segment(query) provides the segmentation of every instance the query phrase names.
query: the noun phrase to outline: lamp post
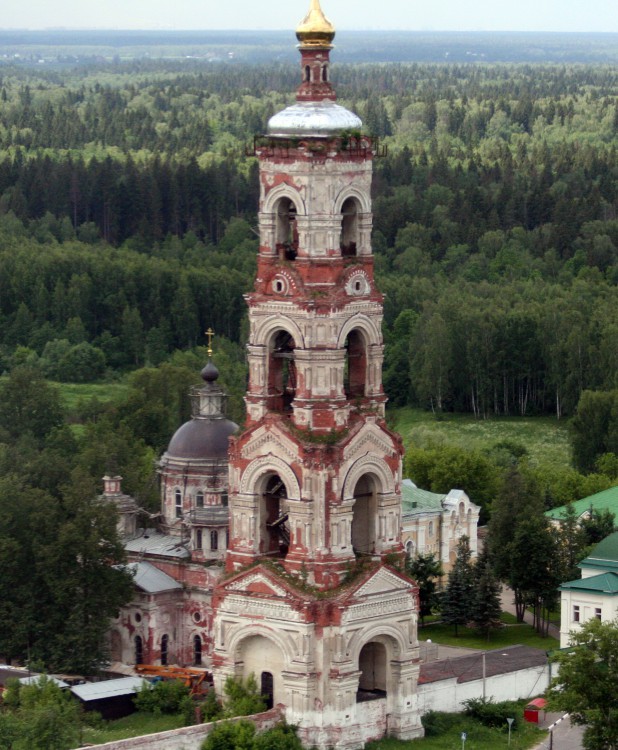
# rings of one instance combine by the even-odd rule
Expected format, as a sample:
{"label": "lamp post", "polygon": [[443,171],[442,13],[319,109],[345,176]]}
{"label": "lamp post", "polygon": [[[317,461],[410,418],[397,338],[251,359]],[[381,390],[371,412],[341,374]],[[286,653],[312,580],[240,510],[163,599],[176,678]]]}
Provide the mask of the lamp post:
{"label": "lamp post", "polygon": [[511,742],[511,731],[512,725],[514,721],[514,718],[508,717],[507,720],[509,729],[508,738],[508,746],[510,746]]}

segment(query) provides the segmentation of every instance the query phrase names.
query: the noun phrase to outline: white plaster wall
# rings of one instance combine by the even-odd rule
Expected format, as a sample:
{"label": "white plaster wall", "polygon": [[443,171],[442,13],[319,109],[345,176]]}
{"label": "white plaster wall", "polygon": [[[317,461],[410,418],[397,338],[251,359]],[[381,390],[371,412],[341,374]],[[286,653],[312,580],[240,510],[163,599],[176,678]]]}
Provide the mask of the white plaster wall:
{"label": "white plaster wall", "polygon": [[[206,738],[218,722],[212,722],[160,733],[131,738],[97,745],[98,750],[200,750],[202,744]],[[276,709],[249,717],[239,717],[239,719],[230,719],[234,722],[243,719],[253,721],[256,725],[258,733],[276,725],[281,719],[281,713]],[[87,750],[83,747],[76,750]]]}
{"label": "white plaster wall", "polygon": [[[535,697],[543,693],[546,689],[550,680],[550,670],[549,665],[545,665],[486,678],[485,685],[485,696],[496,701],[512,700]],[[463,710],[463,702],[472,698],[481,698],[483,694],[483,681],[479,680],[461,683],[457,683],[456,678],[452,678],[432,683],[423,684],[418,686],[418,702],[420,714],[424,714],[431,710],[449,712],[459,712]]]}

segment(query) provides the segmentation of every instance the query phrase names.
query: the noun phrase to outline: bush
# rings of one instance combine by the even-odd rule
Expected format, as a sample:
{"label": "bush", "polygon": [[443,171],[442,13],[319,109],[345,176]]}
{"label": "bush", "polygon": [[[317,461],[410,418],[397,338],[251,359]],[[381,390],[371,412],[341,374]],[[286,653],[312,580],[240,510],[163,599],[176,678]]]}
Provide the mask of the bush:
{"label": "bush", "polygon": [[425,737],[439,736],[447,732],[460,721],[460,715],[455,713],[448,713],[433,711],[429,711],[421,717],[421,722],[425,731]]}
{"label": "bush", "polygon": [[508,726],[507,718],[514,718],[513,729],[517,726],[518,715],[520,712],[519,706],[513,701],[494,702],[492,698],[475,698],[464,701],[465,710],[464,714],[477,720],[485,726],[497,728],[503,728]]}
{"label": "bush", "polygon": [[245,681],[230,676],[226,679],[224,690],[227,697],[224,711],[226,717],[230,718],[240,716],[246,716],[262,712],[266,710],[266,703],[258,688],[255,677],[252,673]]}
{"label": "bush", "polygon": [[255,726],[250,722],[245,720],[241,720],[234,723],[226,722],[216,725],[212,730],[202,745],[200,750],[254,750]]}
{"label": "bush", "polygon": [[212,689],[208,691],[205,700],[200,704],[200,709],[203,722],[208,722],[215,721],[223,716],[223,709],[220,702],[217,699],[215,691]]}
{"label": "bush", "polygon": [[190,698],[190,688],[178,680],[163,680],[150,684],[146,684],[138,691],[134,702],[137,710],[157,714],[167,714],[186,713],[187,703],[186,698]]}

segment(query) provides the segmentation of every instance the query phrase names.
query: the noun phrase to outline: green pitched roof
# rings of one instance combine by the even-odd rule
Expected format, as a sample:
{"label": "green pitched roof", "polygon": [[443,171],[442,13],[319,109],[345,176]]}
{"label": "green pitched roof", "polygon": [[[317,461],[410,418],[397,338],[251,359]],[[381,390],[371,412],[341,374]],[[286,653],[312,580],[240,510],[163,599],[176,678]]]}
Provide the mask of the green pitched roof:
{"label": "green pitched roof", "polygon": [[[614,514],[618,520],[618,485],[585,498],[575,501],[571,504],[575,512],[578,517],[586,513],[592,507],[595,511],[600,512],[608,510]],[[561,506],[547,511],[545,515],[550,518],[556,520],[563,520],[567,506]]]}
{"label": "green pitched roof", "polygon": [[618,532],[614,532],[604,539],[592,549],[591,553],[583,560],[579,563],[578,567],[583,568],[598,568],[605,571],[618,570]]}
{"label": "green pitched roof", "polygon": [[560,590],[574,590],[615,595],[618,594],[618,573],[607,572],[593,576],[564,583],[560,586]]}
{"label": "green pitched roof", "polygon": [[445,494],[434,493],[420,489],[408,482],[410,480],[405,480],[402,484],[402,512],[404,516],[431,511],[441,511],[443,507],[443,502],[446,497]]}

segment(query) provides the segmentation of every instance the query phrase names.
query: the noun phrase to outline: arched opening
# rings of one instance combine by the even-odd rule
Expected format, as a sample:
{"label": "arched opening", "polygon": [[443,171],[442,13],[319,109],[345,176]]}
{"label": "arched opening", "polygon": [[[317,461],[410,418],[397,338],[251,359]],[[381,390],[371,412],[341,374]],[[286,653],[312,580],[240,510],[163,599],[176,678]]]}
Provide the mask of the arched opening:
{"label": "arched opening", "polygon": [[367,376],[367,360],[365,339],[362,333],[357,330],[353,330],[348,335],[346,339],[345,346],[346,356],[344,374],[344,391],[346,398],[350,399],[364,397],[365,393]]}
{"label": "arched opening", "polygon": [[359,241],[359,206],[358,201],[354,198],[349,198],[344,201],[341,208],[342,219],[341,224],[340,247],[343,256],[352,257],[357,255],[357,245]]}
{"label": "arched opening", "polygon": [[276,249],[281,260],[295,260],[298,250],[298,231],[296,219],[297,215],[297,209],[293,202],[288,198],[281,198],[276,205]]}
{"label": "arched opening", "polygon": [[281,676],[285,671],[286,666],[282,652],[274,642],[263,636],[256,635],[245,638],[240,644],[237,653],[237,661],[242,663],[242,676],[245,680],[253,674],[269,708],[279,703],[285,703]]}
{"label": "arched opening", "polygon": [[176,518],[182,518],[182,494],[180,489],[175,489],[175,514]]}
{"label": "arched opening", "polygon": [[385,645],[377,641],[369,641],[361,650],[359,657],[359,667],[360,675],[357,696],[357,702],[386,698],[387,688],[387,654]]}
{"label": "arched opening", "polygon": [[304,66],[304,81],[306,82],[310,82],[311,76],[311,70],[309,65]]}
{"label": "arched opening", "polygon": [[195,666],[202,666],[202,641],[200,635],[195,635],[193,639],[193,662]]}
{"label": "arched opening", "polygon": [[196,497],[196,507],[199,508],[203,508],[204,506],[204,494],[202,491],[198,491]]}
{"label": "arched opening", "polygon": [[413,540],[409,540],[406,544],[405,546],[405,550],[407,558],[411,560],[414,556],[414,554],[415,548]]}
{"label": "arched opening", "polygon": [[211,530],[210,535],[210,548],[213,552],[218,550],[218,534],[217,530]]}
{"label": "arched opening", "polygon": [[328,67],[327,65],[323,65],[321,69],[321,76],[322,82],[328,82]]}
{"label": "arched opening", "polygon": [[266,709],[269,710],[274,707],[274,682],[273,673],[266,671],[262,671],[260,678],[260,692],[266,704]]}
{"label": "arched opening", "polygon": [[197,529],[196,532],[196,539],[195,548],[201,550],[203,547],[203,533],[202,529]]}
{"label": "arched opening", "polygon": [[275,555],[285,558],[288,551],[290,539],[289,529],[287,525],[288,516],[287,509],[287,490],[285,484],[277,474],[272,474],[265,480],[264,487],[261,497],[260,518],[260,544],[259,549],[261,553]]}
{"label": "arched opening", "polygon": [[135,664],[143,664],[143,641],[141,636],[137,635],[134,639],[135,660]]}
{"label": "arched opening", "polygon": [[296,386],[296,370],[294,358],[294,351],[295,343],[293,338],[287,331],[279,330],[271,340],[269,359],[268,379],[269,405],[272,411],[290,412],[295,396]]}
{"label": "arched opening", "polygon": [[376,541],[377,513],[377,496],[375,479],[369,475],[363,475],[357,483],[354,492],[353,518],[351,528],[352,544],[355,555],[369,555],[375,553]]}
{"label": "arched opening", "polygon": [[169,636],[166,634],[164,634],[161,639],[161,656],[160,660],[162,666],[168,666],[169,650]]}

